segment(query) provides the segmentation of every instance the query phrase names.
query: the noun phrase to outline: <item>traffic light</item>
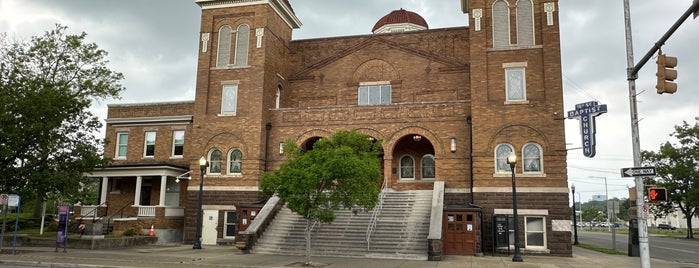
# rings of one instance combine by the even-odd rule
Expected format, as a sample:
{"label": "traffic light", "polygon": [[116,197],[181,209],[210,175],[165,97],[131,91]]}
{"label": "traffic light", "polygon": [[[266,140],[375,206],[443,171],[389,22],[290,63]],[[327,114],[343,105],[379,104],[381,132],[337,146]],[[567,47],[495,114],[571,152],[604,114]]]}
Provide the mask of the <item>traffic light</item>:
{"label": "traffic light", "polygon": [[677,71],[671,68],[677,67],[677,58],[673,57],[667,56],[659,52],[656,63],[657,63],[657,83],[656,88],[658,94],[667,93],[672,94],[677,91],[677,84],[672,82],[677,78]]}
{"label": "traffic light", "polygon": [[666,189],[664,188],[660,188],[651,187],[648,191],[648,196],[650,201],[653,202],[662,202],[667,201],[667,196]]}

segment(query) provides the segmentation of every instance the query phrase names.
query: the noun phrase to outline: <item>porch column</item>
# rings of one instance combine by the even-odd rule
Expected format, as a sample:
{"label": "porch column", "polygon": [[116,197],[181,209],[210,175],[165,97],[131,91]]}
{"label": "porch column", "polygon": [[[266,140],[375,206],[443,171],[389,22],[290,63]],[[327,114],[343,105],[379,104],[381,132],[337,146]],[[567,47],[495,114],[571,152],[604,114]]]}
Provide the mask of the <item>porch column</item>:
{"label": "porch column", "polygon": [[104,204],[107,200],[107,195],[109,182],[109,178],[107,177],[102,177],[101,186],[100,199],[100,203],[98,204]]}
{"label": "porch column", "polygon": [[136,183],[134,197],[134,206],[138,206],[140,205],[140,201],[142,184],[142,178],[141,176],[137,176],[136,179]]}
{"label": "porch column", "polygon": [[159,205],[157,206],[165,206],[165,199],[166,193],[167,187],[166,189],[167,181],[167,177],[166,175],[162,175],[161,177],[161,181],[159,199]]}

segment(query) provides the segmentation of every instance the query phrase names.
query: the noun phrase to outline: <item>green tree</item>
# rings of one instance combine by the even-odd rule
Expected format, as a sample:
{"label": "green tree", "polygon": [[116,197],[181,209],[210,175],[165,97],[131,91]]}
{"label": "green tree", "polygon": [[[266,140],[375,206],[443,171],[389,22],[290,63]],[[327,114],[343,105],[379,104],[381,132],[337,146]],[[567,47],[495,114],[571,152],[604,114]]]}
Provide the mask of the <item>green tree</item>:
{"label": "green tree", "polygon": [[313,224],[318,221],[325,223],[331,223],[335,218],[334,211],[341,208],[352,209],[355,214],[358,208],[370,210],[377,204],[381,178],[379,156],[381,152],[380,141],[376,142],[369,137],[355,131],[339,131],[329,138],[324,138],[315,143],[312,150],[304,151],[291,140],[286,141],[284,147],[284,153],[287,159],[278,170],[264,175],[261,180],[260,185],[263,192],[269,195],[275,194],[286,201],[289,209],[306,219],[305,237],[306,241],[306,263],[310,264],[311,239],[310,235]]}
{"label": "green tree", "polygon": [[24,200],[35,199],[40,202],[58,196],[67,202],[79,201],[82,175],[98,166],[107,164],[109,160],[101,157],[103,140],[94,136],[103,127],[100,121],[89,109],[93,101],[116,97],[124,89],[120,82],[124,76],[107,68],[107,52],[98,48],[97,44],[85,42],[86,34],[71,35],[66,33],[67,27],[57,25],[53,29],[23,42],[10,40],[6,34],[0,35],[0,134],[0,192],[19,193]]}
{"label": "green tree", "polygon": [[656,166],[657,178],[647,178],[645,181],[646,185],[656,185],[667,189],[667,193],[668,201],[654,206],[653,211],[657,216],[664,216],[678,208],[685,217],[688,228],[686,238],[694,238],[692,228],[692,223],[691,219],[695,216],[699,215],[699,117],[697,117],[694,126],[689,125],[685,120],[681,126],[675,126],[675,131],[670,136],[676,138],[678,143],[674,144],[667,142],[661,145],[657,152],[649,151],[642,151],[643,165]]}

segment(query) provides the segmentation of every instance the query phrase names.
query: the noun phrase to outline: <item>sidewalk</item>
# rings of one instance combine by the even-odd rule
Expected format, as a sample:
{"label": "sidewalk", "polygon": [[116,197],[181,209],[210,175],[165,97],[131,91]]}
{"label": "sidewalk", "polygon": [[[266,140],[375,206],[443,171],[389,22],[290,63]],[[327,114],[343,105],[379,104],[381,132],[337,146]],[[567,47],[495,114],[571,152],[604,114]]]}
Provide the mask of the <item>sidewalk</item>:
{"label": "sidewalk", "polygon": [[[192,250],[190,245],[178,245],[176,246],[154,246],[126,249],[100,250],[68,249],[65,254],[61,248],[58,253],[52,248],[18,248],[21,253],[16,255],[4,254],[0,255],[0,266],[67,267],[164,267],[171,268],[199,266],[204,267],[296,267],[293,263],[303,263],[305,257],[258,254],[242,254],[231,246],[207,246],[200,250]],[[538,267],[597,268],[604,267],[625,268],[640,267],[640,259],[636,257],[629,257],[622,255],[611,255],[574,247],[574,257],[551,257],[523,255],[524,263],[513,263],[510,256],[487,256],[482,257],[460,256],[445,256],[444,260],[439,262],[404,260],[353,258],[314,257],[310,260],[315,264],[325,264],[329,268],[361,268],[433,267],[446,268],[457,267],[461,268],[482,267]],[[651,267],[685,268],[699,267],[699,264],[678,263],[652,259]]]}

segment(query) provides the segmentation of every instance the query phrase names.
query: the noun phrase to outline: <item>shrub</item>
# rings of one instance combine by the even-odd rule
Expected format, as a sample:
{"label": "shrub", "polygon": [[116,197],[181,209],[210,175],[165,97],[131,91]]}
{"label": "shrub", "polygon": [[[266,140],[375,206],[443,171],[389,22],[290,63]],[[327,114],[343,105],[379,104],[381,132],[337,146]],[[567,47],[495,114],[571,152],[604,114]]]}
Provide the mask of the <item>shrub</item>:
{"label": "shrub", "polygon": [[136,236],[138,233],[135,229],[131,228],[127,229],[122,233],[122,236],[127,236],[131,237],[132,236]]}

